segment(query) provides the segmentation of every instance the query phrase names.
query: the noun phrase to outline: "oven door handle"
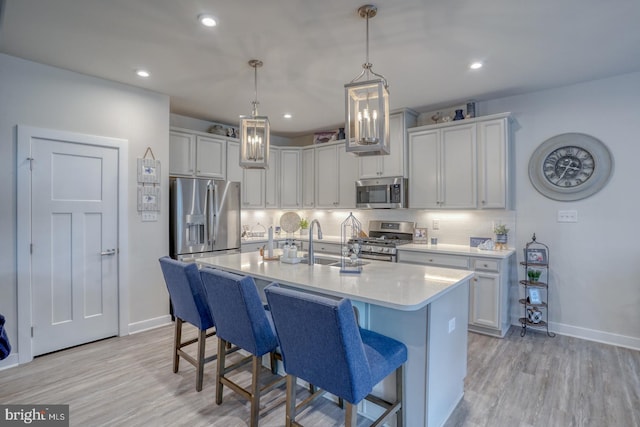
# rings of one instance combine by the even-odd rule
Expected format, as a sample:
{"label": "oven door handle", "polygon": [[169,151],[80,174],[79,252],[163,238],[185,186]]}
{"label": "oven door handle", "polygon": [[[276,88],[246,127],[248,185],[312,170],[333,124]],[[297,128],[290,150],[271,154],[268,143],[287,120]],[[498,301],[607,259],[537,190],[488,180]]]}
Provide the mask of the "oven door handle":
{"label": "oven door handle", "polygon": [[361,258],[366,259],[378,260],[385,261],[393,261],[393,256],[391,255],[380,255],[365,253],[361,253]]}

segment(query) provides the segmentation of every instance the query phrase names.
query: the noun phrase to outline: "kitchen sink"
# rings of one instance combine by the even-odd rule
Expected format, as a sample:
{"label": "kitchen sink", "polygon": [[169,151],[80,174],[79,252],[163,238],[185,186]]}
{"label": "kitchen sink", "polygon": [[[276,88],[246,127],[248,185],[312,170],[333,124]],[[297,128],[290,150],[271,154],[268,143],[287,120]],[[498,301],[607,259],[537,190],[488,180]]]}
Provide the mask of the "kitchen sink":
{"label": "kitchen sink", "polygon": [[314,259],[314,263],[317,264],[324,265],[328,265],[330,266],[334,264],[340,264],[340,260],[337,258],[324,257],[320,256],[315,256]]}

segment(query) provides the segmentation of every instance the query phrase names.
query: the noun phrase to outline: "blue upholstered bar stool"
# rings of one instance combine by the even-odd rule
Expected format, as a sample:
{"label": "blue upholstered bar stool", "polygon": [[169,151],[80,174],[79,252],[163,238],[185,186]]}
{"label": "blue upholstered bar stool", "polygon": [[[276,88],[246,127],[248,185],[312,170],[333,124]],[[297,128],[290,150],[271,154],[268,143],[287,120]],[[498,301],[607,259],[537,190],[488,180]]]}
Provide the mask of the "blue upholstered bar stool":
{"label": "blue upholstered bar stool", "polygon": [[[219,342],[216,381],[216,404],[222,404],[223,386],[227,386],[251,402],[250,427],[258,426],[260,395],[284,383],[285,377],[278,377],[260,388],[260,373],[263,355],[270,353],[273,372],[275,369],[275,353],[278,343],[270,317],[261,300],[253,278],[204,267],[201,272],[206,295],[206,299],[216,320],[216,329]],[[252,382],[249,389],[242,388],[226,374],[252,361]],[[228,342],[252,354],[242,360],[229,366],[225,366],[226,361],[223,349]]]}
{"label": "blue upholstered bar stool", "polygon": [[[363,398],[385,408],[385,412],[372,425],[379,426],[395,412],[398,426],[403,426],[402,403],[403,366],[407,359],[407,347],[399,341],[358,327],[350,299],[338,300],[285,288],[273,284],[264,289],[267,298],[280,344],[280,348],[287,377],[286,426],[299,426],[295,419],[297,413],[308,404],[327,391],[346,400],[345,426],[356,427],[357,405]],[[374,386],[395,371],[396,378],[396,400],[392,402],[370,395]],[[296,406],[296,381],[298,377],[322,389]]]}
{"label": "blue upholstered bar stool", "polygon": [[[201,392],[203,383],[204,364],[216,359],[216,355],[205,358],[205,344],[206,338],[216,334],[215,330],[207,331],[215,326],[214,321],[206,301],[199,271],[195,263],[189,264],[166,257],[159,258],[159,260],[173,307],[175,319],[175,326],[173,352],[173,372],[178,373],[180,357],[184,359],[196,367],[197,371],[196,382],[196,390]],[[185,321],[198,328],[198,337],[182,342],[182,326]],[[194,358],[183,350],[182,348],[198,342],[197,357]]]}

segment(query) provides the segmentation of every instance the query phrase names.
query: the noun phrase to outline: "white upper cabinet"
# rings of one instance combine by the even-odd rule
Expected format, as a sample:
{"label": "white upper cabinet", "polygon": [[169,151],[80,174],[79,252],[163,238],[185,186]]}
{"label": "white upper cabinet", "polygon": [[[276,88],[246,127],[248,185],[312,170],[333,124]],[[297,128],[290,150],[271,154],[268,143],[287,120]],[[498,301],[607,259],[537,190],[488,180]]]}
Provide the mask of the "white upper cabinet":
{"label": "white upper cabinet", "polygon": [[227,143],[226,139],[212,137],[196,136],[196,176],[226,180],[226,160],[227,162],[226,147]]}
{"label": "white upper cabinet", "polygon": [[227,148],[227,180],[241,182],[241,204],[243,208],[266,208],[266,177],[265,170],[261,169],[244,169],[239,166],[239,155],[240,149],[239,142],[234,140],[229,140]]}
{"label": "white upper cabinet", "polygon": [[302,196],[301,151],[300,149],[281,149],[280,181],[280,206],[283,208],[289,208],[298,209],[302,208]]}
{"label": "white upper cabinet", "polygon": [[170,158],[169,167],[170,175],[193,176],[220,179],[226,179],[226,165],[227,159],[226,148],[227,140],[224,138],[213,137],[184,132],[176,130],[170,130]]}
{"label": "white upper cabinet", "polygon": [[440,175],[439,195],[440,208],[475,208],[477,204],[477,193],[476,168],[477,162],[476,151],[475,124],[471,124],[442,129],[441,138]]}
{"label": "white upper cabinet", "polygon": [[240,145],[238,141],[228,141],[227,148],[227,180],[229,181],[242,182],[243,178],[243,168],[241,168],[239,164],[240,154]]}
{"label": "white upper cabinet", "polygon": [[509,120],[506,116],[496,119],[479,122],[477,127],[478,149],[478,207],[482,209],[508,209],[510,200],[510,167]]}
{"label": "white upper cabinet", "polygon": [[314,147],[310,147],[302,149],[302,169],[301,173],[302,179],[302,198],[303,208],[307,209],[311,209],[315,207],[315,151]]}
{"label": "white upper cabinet", "polygon": [[181,132],[171,131],[170,134],[169,148],[170,152],[169,165],[169,171],[170,175],[174,175],[193,176],[195,172],[195,135]]}
{"label": "white upper cabinet", "polygon": [[346,153],[345,143],[334,143],[315,148],[315,184],[316,208],[351,208],[355,207],[355,184],[358,174],[358,158],[350,153]]}
{"label": "white upper cabinet", "polygon": [[358,178],[358,157],[351,153],[346,151],[346,146],[344,143],[337,146],[339,173],[338,208],[355,208],[356,204],[356,196],[355,183]]}
{"label": "white upper cabinet", "polygon": [[409,173],[409,203],[411,208],[440,209],[469,209],[508,208],[509,163],[508,113],[452,123],[424,126],[409,131],[409,158],[407,162]]}
{"label": "white upper cabinet", "polygon": [[390,155],[366,156],[359,157],[359,179],[402,176],[408,177],[405,166],[407,159],[407,128],[415,126],[417,113],[411,110],[404,110],[390,115],[389,123],[390,135]]}
{"label": "white upper cabinet", "polygon": [[278,208],[281,193],[280,180],[279,180],[281,173],[281,154],[280,150],[274,147],[270,147],[269,153],[269,160],[268,169],[265,170],[266,187],[265,192],[265,208]]}
{"label": "white upper cabinet", "polygon": [[476,156],[475,123],[440,129],[431,129],[415,132],[410,135],[409,148],[409,166],[410,170],[409,187],[409,202],[411,208],[425,208],[429,209],[448,208],[476,208]]}
{"label": "white upper cabinet", "polygon": [[265,195],[266,191],[265,182],[265,178],[266,174],[264,169],[243,169],[243,174],[241,196],[243,208],[266,208]]}

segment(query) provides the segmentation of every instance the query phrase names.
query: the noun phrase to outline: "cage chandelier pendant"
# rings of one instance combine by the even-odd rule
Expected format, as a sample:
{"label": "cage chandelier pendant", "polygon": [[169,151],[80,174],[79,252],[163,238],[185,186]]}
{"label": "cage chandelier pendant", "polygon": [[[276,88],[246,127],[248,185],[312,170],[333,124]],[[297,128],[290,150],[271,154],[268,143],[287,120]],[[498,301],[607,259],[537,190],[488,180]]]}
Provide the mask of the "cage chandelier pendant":
{"label": "cage chandelier pendant", "polygon": [[257,69],[263,66],[263,62],[256,59],[252,59],[248,63],[254,70],[254,99],[252,102],[252,112],[250,116],[241,116],[240,123],[240,166],[244,168],[260,169],[264,169],[268,168],[270,140],[270,126],[268,117],[258,115],[258,110]]}
{"label": "cage chandelier pendant", "polygon": [[366,58],[361,71],[350,83],[344,85],[345,89],[345,112],[346,150],[357,155],[384,155],[390,153],[389,129],[389,95],[387,78],[373,71],[373,66],[369,60],[369,19],[377,16],[377,8],[372,5],[363,5],[358,10],[358,15],[366,20]]}

